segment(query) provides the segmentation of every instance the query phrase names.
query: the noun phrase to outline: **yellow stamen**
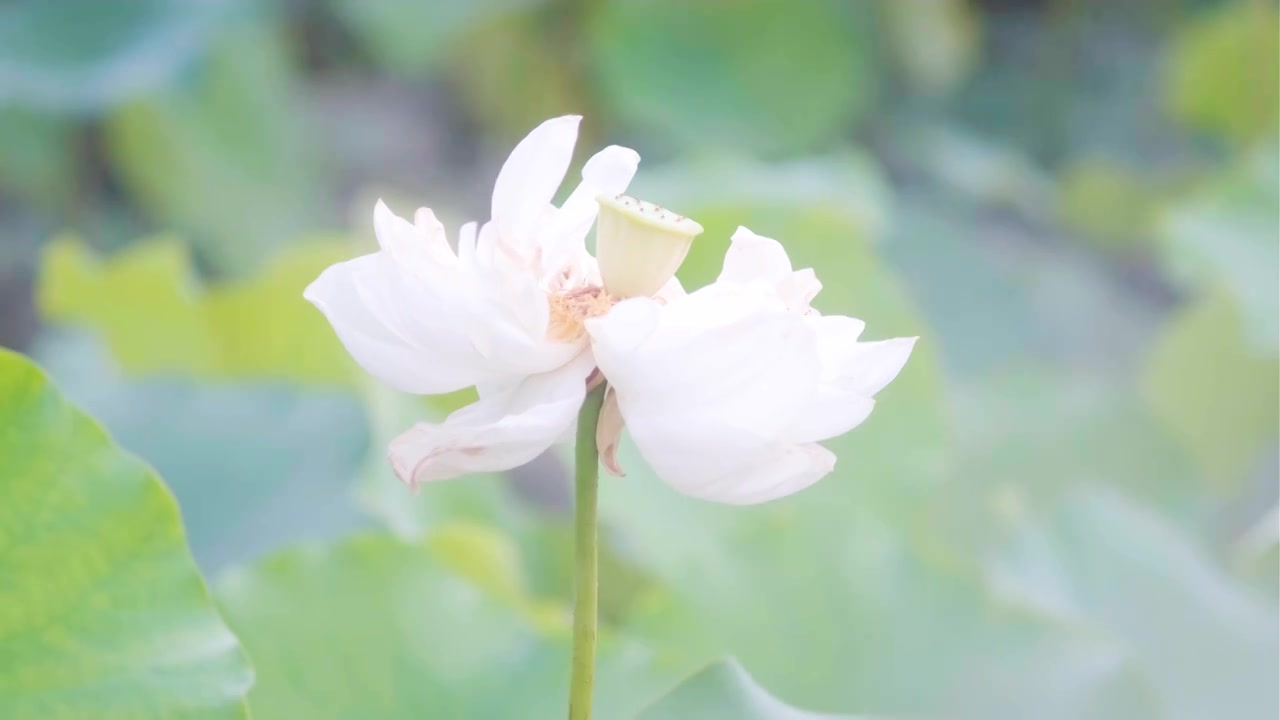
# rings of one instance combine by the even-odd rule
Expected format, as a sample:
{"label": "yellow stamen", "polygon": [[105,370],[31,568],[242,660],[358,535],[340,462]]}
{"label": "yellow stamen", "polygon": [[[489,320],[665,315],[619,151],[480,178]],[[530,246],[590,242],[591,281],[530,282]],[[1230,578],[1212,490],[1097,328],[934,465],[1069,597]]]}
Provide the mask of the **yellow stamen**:
{"label": "yellow stamen", "polygon": [[565,342],[572,342],[582,337],[585,332],[583,324],[586,319],[601,316],[608,312],[619,300],[609,294],[602,288],[594,286],[585,286],[564,292],[560,292],[550,295],[548,299],[550,307],[550,321],[547,335],[552,339]]}

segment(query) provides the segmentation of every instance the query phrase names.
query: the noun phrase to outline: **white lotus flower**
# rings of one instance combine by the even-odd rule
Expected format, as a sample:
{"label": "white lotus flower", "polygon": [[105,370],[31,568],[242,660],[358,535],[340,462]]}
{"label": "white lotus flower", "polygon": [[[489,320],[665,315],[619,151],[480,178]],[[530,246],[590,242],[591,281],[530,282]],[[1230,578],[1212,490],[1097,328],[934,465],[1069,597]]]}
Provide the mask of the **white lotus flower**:
{"label": "white lotus flower", "polygon": [[864,322],[849,317],[820,315],[809,304],[822,287],[811,270],[794,271],[781,244],[739,227],[716,283],[666,303],[644,298],[625,299],[604,316],[586,320],[595,360],[611,387],[599,438],[607,466],[618,424],[623,422],[640,452],[661,479],[685,494],[731,504],[759,503],[799,491],[832,471],[836,457],[818,442],[848,432],[868,417],[874,405],[873,396],[895,378],[906,362],[917,338],[858,343]]}
{"label": "white lotus flower", "polygon": [[328,268],[303,294],[323,312],[354,359],[369,373],[392,387],[415,394],[438,394],[477,385],[481,400],[449,417],[445,424],[419,424],[394,441],[389,454],[396,473],[409,484],[509,468],[529,461],[571,430],[585,394],[585,381],[594,368],[582,322],[587,317],[605,312],[616,299],[604,292],[596,262],[585,249],[585,240],[598,211],[597,196],[616,196],[628,186],[640,159],[633,150],[611,145],[587,161],[578,187],[559,209],[550,204],[570,162],[581,117],[565,116],[544,122],[517,145],[500,171],[493,193],[492,219],[477,232],[475,222],[461,227],[455,253],[431,209],[419,209],[412,224],[396,216],[380,201],[374,211],[374,227],[381,250]]}
{"label": "white lotus flower", "polygon": [[[491,220],[477,232],[474,222],[461,228],[455,253],[433,213],[424,207],[410,224],[378,202],[373,219],[381,251],[328,268],[304,293],[326,316],[356,362],[378,379],[405,392],[434,395],[476,385],[481,399],[438,423],[419,423],[392,442],[389,453],[394,472],[409,485],[519,466],[571,434],[590,381],[607,380],[610,388],[597,432],[605,465],[619,473],[613,454],[624,425],[657,474],[676,489],[697,497],[729,503],[760,502],[797,491],[830,472],[836,459],[817,442],[847,432],[869,415],[875,393],[895,377],[909,354],[915,338],[860,344],[861,321],[842,316],[822,317],[808,306],[820,287],[811,270],[794,271],[779,243],[739,229],[717,282],[687,296],[672,277],[702,226],[660,207],[621,196],[640,160],[634,151],[611,145],[586,162],[582,182],[559,209],[550,204],[570,161],[579,119],[572,115],[547,121],[519,143],[503,167],[495,184]],[[604,209],[596,239],[599,263],[585,250],[585,237],[600,207]]]}

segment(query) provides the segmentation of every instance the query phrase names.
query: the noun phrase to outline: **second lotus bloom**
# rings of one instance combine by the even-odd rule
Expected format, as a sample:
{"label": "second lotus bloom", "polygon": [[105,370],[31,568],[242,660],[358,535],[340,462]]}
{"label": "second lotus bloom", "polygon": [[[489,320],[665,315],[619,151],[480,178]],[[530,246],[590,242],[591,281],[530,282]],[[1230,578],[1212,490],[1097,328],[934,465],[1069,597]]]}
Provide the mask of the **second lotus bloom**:
{"label": "second lotus bloom", "polygon": [[[612,453],[623,426],[659,477],[683,493],[710,500],[742,504],[766,501],[805,488],[831,471],[836,458],[817,442],[847,432],[870,414],[874,395],[898,374],[915,339],[858,342],[863,323],[849,317],[820,315],[808,305],[821,287],[811,270],[794,271],[781,244],[739,228],[716,283],[687,295],[673,276],[701,226],[670,211],[622,196],[640,160],[633,150],[611,145],[585,163],[580,184],[558,209],[550,203],[570,163],[579,117],[567,116],[542,123],[516,147],[498,175],[489,223],[463,225],[454,251],[431,210],[420,209],[410,224],[379,203],[373,218],[380,251],[330,267],[306,290],[357,362],[375,377],[405,392],[434,395],[476,385],[480,399],[438,423],[418,423],[392,442],[389,453],[396,474],[411,485],[473,473],[505,470],[527,462],[559,440],[569,439],[589,381],[607,381],[610,388],[600,430],[605,465],[617,471]],[[585,239],[601,206],[596,259],[587,251]]]}

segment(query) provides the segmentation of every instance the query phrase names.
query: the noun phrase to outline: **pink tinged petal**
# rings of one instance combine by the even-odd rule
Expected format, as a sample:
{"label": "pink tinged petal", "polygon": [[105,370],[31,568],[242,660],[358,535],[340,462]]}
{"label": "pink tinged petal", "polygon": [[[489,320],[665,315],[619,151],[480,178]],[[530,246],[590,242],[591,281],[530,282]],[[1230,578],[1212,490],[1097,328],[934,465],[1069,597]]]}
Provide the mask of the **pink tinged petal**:
{"label": "pink tinged petal", "polygon": [[512,242],[530,242],[534,239],[527,235],[546,211],[562,181],[570,163],[581,117],[575,114],[547,120],[537,127],[516,146],[504,164],[495,183],[492,201],[491,214],[504,240]]}
{"label": "pink tinged petal", "polygon": [[527,463],[570,433],[585,396],[586,378],[592,368],[590,356],[584,353],[578,360],[554,372],[529,377],[514,387],[486,397],[452,414],[442,423],[418,423],[391,442],[388,455],[393,470],[401,480],[412,486],[427,482],[455,478],[466,474],[504,471]]}
{"label": "pink tinged petal", "polygon": [[[417,299],[403,296],[400,291],[405,285],[404,271],[388,257],[381,253],[361,257],[329,267],[304,291],[304,296],[321,310],[350,354],[361,367],[383,382],[402,391],[419,394],[444,393],[470,386],[487,377],[484,367],[459,338],[447,336],[447,327],[436,328],[441,331],[424,343],[410,328],[400,326],[400,320],[388,308],[399,302],[414,308]],[[387,294],[371,304],[361,286],[381,287]]]}

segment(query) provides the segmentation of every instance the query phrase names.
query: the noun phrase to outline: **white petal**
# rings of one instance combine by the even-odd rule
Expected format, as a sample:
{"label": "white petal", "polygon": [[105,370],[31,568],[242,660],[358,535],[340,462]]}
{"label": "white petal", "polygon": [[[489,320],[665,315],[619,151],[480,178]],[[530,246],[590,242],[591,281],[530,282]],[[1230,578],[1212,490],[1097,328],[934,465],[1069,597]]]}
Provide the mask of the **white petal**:
{"label": "white petal", "polygon": [[[404,270],[385,252],[357,258],[328,268],[304,291],[304,296],[323,312],[348,351],[365,370],[388,385],[409,393],[428,394],[451,392],[490,378],[486,367],[458,327],[448,321],[450,309],[444,299],[425,293],[412,292],[417,278]],[[415,318],[421,322],[409,325],[406,318]]]}
{"label": "white petal", "polygon": [[585,239],[598,213],[597,197],[604,195],[617,195],[624,192],[635,174],[641,157],[633,149],[618,146],[610,146],[593,155],[582,168],[582,180],[562,206],[553,213],[550,220],[539,234],[541,245],[544,249],[544,269],[549,272],[559,272],[564,266],[574,263],[578,255],[586,254]]}
{"label": "white petal", "polygon": [[710,488],[703,488],[699,497],[716,502],[739,505],[757,504],[780,498],[803,490],[827,475],[833,470],[836,458],[828,449],[814,443],[779,446],[768,456],[736,471],[721,483]]}
{"label": "white petal", "polygon": [[908,338],[868,343],[856,342],[864,327],[863,321],[843,316],[809,317],[810,324],[818,332],[818,344],[823,366],[821,379],[808,401],[800,422],[789,431],[789,438],[799,441],[818,441],[844,434],[863,422],[870,415],[875,403],[872,397],[898,374],[905,363],[915,339]]}
{"label": "white petal", "polygon": [[783,246],[773,239],[758,235],[741,225],[735,232],[717,282],[745,284],[758,283],[773,287],[789,308],[797,312],[807,312],[810,308],[810,303],[822,288],[812,269],[793,271],[791,262]]}
{"label": "white petal", "polygon": [[514,387],[484,398],[452,414],[442,423],[418,423],[391,442],[389,460],[398,478],[411,485],[475,473],[504,471],[526,463],[569,434],[585,396],[585,381],[592,368],[591,356],[584,353],[578,360],[554,372],[529,377]]}
{"label": "white petal", "polygon": [[688,295],[683,286],[677,277],[672,277],[663,288],[656,293],[654,298],[664,304],[673,302]]}
{"label": "white petal", "polygon": [[380,247],[403,266],[416,274],[425,275],[440,272],[456,272],[457,259],[447,242],[443,227],[429,208],[422,208],[416,213],[416,223],[410,223],[392,212],[380,199],[374,207],[374,228]]}
{"label": "white petal", "polygon": [[[730,285],[713,285],[664,306],[647,298],[624,301],[603,317],[587,322],[597,363],[614,390],[624,421],[639,451],[663,480],[686,494],[728,502],[759,502],[812,483],[830,468],[818,472],[812,462],[801,463],[797,458],[820,456],[826,451],[812,450],[797,454],[788,430],[796,425],[805,402],[813,397],[821,372],[816,334],[806,318],[789,312],[767,288],[747,289]],[[775,483],[768,483],[756,476],[756,468],[773,467]]]}
{"label": "white petal", "polygon": [[504,164],[495,183],[492,201],[491,214],[504,240],[520,243],[533,241],[531,234],[538,219],[544,215],[562,181],[570,163],[581,117],[574,114],[547,120],[536,128],[517,145]]}
{"label": "white petal", "polygon": [[905,364],[918,338],[909,337],[871,342],[859,342],[848,348],[835,360],[839,364],[833,369],[842,387],[868,397],[873,396],[890,383],[899,373]]}
{"label": "white petal", "polygon": [[599,209],[597,198],[602,195],[618,195],[625,191],[635,174],[640,160],[640,155],[630,148],[615,145],[603,149],[587,161],[582,170],[582,180],[556,214],[553,231],[555,237],[565,236],[581,240],[585,238]]}
{"label": "white petal", "polygon": [[820,384],[805,401],[803,411],[799,413],[796,422],[786,430],[786,438],[798,442],[815,442],[839,436],[851,431],[868,418],[875,406],[875,400],[854,391],[828,384]]}
{"label": "white petal", "polygon": [[740,226],[731,237],[731,245],[726,254],[721,273],[716,282],[731,282],[744,283],[761,281],[776,284],[792,273],[792,266],[788,256],[781,244],[773,239],[758,235],[745,227]]}
{"label": "white petal", "polygon": [[478,224],[474,221],[463,224],[459,229],[458,242],[458,250],[457,252],[460,262],[469,265],[474,263],[476,252]]}
{"label": "white petal", "polygon": [[657,329],[661,316],[661,306],[656,302],[647,298],[632,298],[618,303],[603,316],[586,320],[585,326],[593,340],[593,346],[598,354],[603,353],[611,359],[617,356],[630,354]]}

